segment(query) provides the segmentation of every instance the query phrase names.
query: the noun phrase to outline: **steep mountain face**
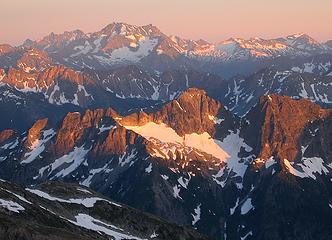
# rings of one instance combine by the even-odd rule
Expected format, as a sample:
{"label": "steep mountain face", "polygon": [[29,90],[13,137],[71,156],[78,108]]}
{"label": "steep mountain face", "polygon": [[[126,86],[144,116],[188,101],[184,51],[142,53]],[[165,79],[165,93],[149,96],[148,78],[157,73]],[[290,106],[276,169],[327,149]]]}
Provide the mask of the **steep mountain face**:
{"label": "steep mountain face", "polygon": [[[331,109],[323,109],[311,102],[303,99],[297,101],[287,97],[283,97],[274,94],[263,97],[260,98],[260,102],[246,115],[246,117],[250,123],[244,130],[248,136],[250,134],[257,137],[251,139],[255,141],[250,144],[260,151],[256,153],[258,158],[264,159],[268,159],[272,156],[281,159],[286,159],[292,162],[300,159],[306,150],[306,146],[299,148],[300,145],[309,140],[305,133],[308,127],[309,131],[313,126],[317,127],[326,121],[330,121],[331,113]],[[324,151],[329,148],[329,143],[327,141],[325,146],[323,146]],[[324,154],[322,151],[320,155],[323,155],[329,157],[329,154]],[[325,160],[330,160],[329,158]]]}
{"label": "steep mountain face", "polygon": [[290,70],[295,72],[304,73],[310,73],[321,76],[326,76],[326,75],[330,76],[329,74],[331,71],[331,55],[329,54],[320,54],[322,55],[317,55],[309,57],[299,58],[291,60],[289,60],[282,58],[275,61],[273,63],[274,68],[278,69],[279,70]]}
{"label": "steep mountain face", "polygon": [[29,92],[23,92],[16,89],[7,85],[0,85],[0,110],[1,114],[0,125],[0,131],[10,128],[22,131],[29,129],[34,122],[41,118],[47,118],[54,124],[61,120],[68,112],[75,111],[81,111],[82,109],[78,106],[67,104],[59,106],[52,104],[45,100],[44,95],[39,93]]}
{"label": "steep mountain face", "polygon": [[114,202],[89,189],[77,185],[52,182],[42,184],[37,187],[24,189],[5,181],[0,181],[0,239],[30,239],[34,240],[41,239],[96,239],[189,239],[207,239],[191,229],[177,226],[128,207]]}
{"label": "steep mountain face", "polygon": [[331,93],[332,91],[332,78],[329,76],[319,76],[308,73],[299,73],[291,71],[279,71],[272,69],[265,69],[246,78],[240,77],[232,79],[228,83],[228,89],[223,91],[221,95],[222,97],[222,101],[225,102],[229,110],[238,115],[243,116],[249,111],[251,107],[255,105],[260,96],[275,93],[292,97],[297,99],[301,98],[305,98],[317,103],[325,107],[331,107],[332,99]]}
{"label": "steep mountain face", "polygon": [[17,60],[16,65],[25,72],[29,73],[32,71],[40,71],[45,69],[53,65],[53,63],[46,52],[43,52],[33,48],[31,49],[27,49],[27,51],[23,54],[21,58]]}
{"label": "steep mountain face", "polygon": [[126,98],[151,99],[152,100],[171,100],[180,95],[180,93],[191,87],[204,89],[210,93],[218,91],[226,85],[226,83],[224,79],[216,75],[192,70],[177,70],[167,71],[160,73],[152,73],[141,69],[136,66],[132,65],[130,66],[120,67],[111,71],[98,72],[96,77],[101,83],[104,88],[111,93],[115,93],[117,97],[125,99]]}
{"label": "steep mountain face", "polygon": [[[13,57],[10,66],[6,66],[6,64],[1,64],[1,84],[6,84],[22,92],[34,92],[43,94],[49,103],[59,105],[67,103],[84,106],[91,105],[92,98],[93,97],[86,92],[85,87],[89,87],[93,84],[93,80],[86,75],[61,65],[55,65],[47,53],[33,48],[21,48],[16,50],[18,57]],[[4,55],[8,59],[12,59],[9,57]]]}
{"label": "steep mountain face", "polygon": [[[149,212],[181,225],[191,225],[201,232],[222,239],[299,239],[319,233],[323,240],[332,233],[329,227],[331,190],[331,110],[323,109],[307,100],[297,100],[276,95],[263,96],[253,109],[242,119],[237,118],[224,108],[221,103],[207,96],[203,90],[189,89],[175,99],[156,110],[142,111],[125,116],[121,116],[112,109],[70,113],[57,125],[52,124],[46,119],[37,121],[27,133],[16,133],[10,130],[3,131],[0,135],[0,176],[5,179],[25,184],[32,184],[52,180],[80,183],[121,202]],[[315,209],[316,213],[304,211],[311,206]],[[288,226],[294,222],[298,224],[293,229]]]}
{"label": "steep mountain face", "polygon": [[63,66],[56,66],[34,73],[27,72],[26,68],[24,71],[11,68],[8,70],[8,74],[2,79],[2,82],[14,87],[19,90],[25,92],[33,92],[42,93],[50,104],[54,103],[57,105],[61,105],[66,103],[70,103],[76,105],[86,106],[93,100],[86,90],[84,85],[88,87],[93,85],[93,81],[87,77],[87,76],[74,71]]}
{"label": "steep mountain face", "polygon": [[[217,239],[259,240],[302,239],[330,239],[332,218],[332,111],[332,52],[332,42],[320,43],[304,33],[275,39],[251,38],[247,39],[234,38],[215,44],[202,40],[194,41],[164,34],[155,25],[137,26],[121,23],[112,23],[98,32],[87,33],[77,30],[60,34],[51,34],[38,41],[26,40],[22,46],[0,45],[0,178],[25,185],[25,190],[6,182],[0,182],[0,239],[5,236],[10,239],[72,239],[74,235],[84,239],[206,239],[190,229],[173,225],[111,201],[83,187],[72,185],[68,182],[91,188],[119,202],[156,215],[179,225],[190,226]],[[65,183],[44,183],[54,179]],[[40,183],[36,190],[30,187]]]}
{"label": "steep mountain face", "polygon": [[300,34],[290,35],[283,39],[280,39],[289,45],[295,48],[310,52],[311,51],[322,51],[327,47],[325,46],[306,34],[304,33],[298,33]]}
{"label": "steep mountain face", "polygon": [[0,54],[3,55],[10,52],[14,51],[14,47],[10,46],[12,45],[6,44],[1,44],[0,47]]}
{"label": "steep mountain face", "polygon": [[[113,106],[118,112],[126,112],[129,110],[138,108],[151,107],[159,102],[158,98],[153,98],[151,95],[144,98],[132,94],[139,86],[134,84],[132,88],[128,89],[126,85],[122,88],[126,90],[126,99],[119,95],[122,89],[112,87],[117,85],[112,85],[100,80],[101,73],[97,74],[90,71],[76,71],[70,68],[60,65],[55,64],[46,53],[32,48],[25,48],[27,49],[12,50],[18,54],[9,67],[4,64],[0,66],[0,86],[1,98],[0,106],[0,110],[3,114],[1,121],[0,129],[9,128],[14,128],[22,130],[30,127],[33,122],[40,118],[49,118],[52,122],[56,122],[63,118],[65,113],[72,111],[80,111],[86,108],[92,108]],[[119,75],[124,80],[127,75],[129,81],[133,81],[134,75],[130,75],[130,66]],[[134,67],[136,74],[140,71]],[[138,75],[135,77],[139,78],[142,76]],[[141,92],[146,92],[142,88]],[[160,86],[159,82],[156,86]]]}
{"label": "steep mountain face", "polygon": [[23,52],[20,48],[9,46],[11,45],[5,44],[0,44],[0,60],[1,68],[5,68],[4,69],[11,67],[10,66],[16,65],[17,60],[21,57],[22,57]]}
{"label": "steep mountain face", "polygon": [[246,236],[250,239],[314,239],[319,235],[319,239],[329,239],[331,235],[329,227],[331,220],[331,133],[332,114],[331,110],[325,110],[312,103],[305,100],[293,100],[287,97],[282,97],[275,95],[261,97],[259,104],[248,113],[245,120],[247,124],[242,131],[248,136],[247,141],[255,150],[256,159],[252,164],[245,177],[244,197],[239,199],[240,207],[237,207],[233,215],[229,218],[228,227],[234,231],[228,237],[236,239],[240,236]]}

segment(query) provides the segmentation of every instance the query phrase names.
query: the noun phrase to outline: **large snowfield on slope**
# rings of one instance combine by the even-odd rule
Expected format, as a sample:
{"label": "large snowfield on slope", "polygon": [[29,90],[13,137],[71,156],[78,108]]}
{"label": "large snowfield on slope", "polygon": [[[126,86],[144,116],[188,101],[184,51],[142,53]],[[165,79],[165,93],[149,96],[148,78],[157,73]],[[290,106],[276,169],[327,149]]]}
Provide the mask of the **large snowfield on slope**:
{"label": "large snowfield on slope", "polygon": [[174,129],[171,128],[164,124],[157,124],[153,122],[149,122],[142,126],[126,126],[124,127],[135,132],[140,135],[149,140],[153,139],[157,139],[163,143],[170,143],[179,144],[187,147],[191,147],[210,154],[219,159],[223,161],[229,158],[229,154],[220,147],[215,139],[212,138],[209,134],[205,132],[201,134],[194,133],[190,134],[186,134],[186,135],[182,137],[177,134]]}

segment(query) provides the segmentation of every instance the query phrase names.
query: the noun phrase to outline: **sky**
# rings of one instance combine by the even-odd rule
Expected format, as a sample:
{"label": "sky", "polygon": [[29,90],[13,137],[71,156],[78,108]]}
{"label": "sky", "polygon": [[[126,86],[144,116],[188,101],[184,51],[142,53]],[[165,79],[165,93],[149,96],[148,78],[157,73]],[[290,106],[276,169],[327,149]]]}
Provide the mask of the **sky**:
{"label": "sky", "polygon": [[34,40],[39,39],[51,32],[60,33],[71,30],[80,29],[86,32],[94,32],[113,22],[124,22],[136,25],[142,25],[153,24],[166,34],[195,39],[204,39],[215,43],[233,37],[241,37],[246,38],[255,37],[272,38],[297,33],[307,33],[321,42],[332,39],[332,0],[1,0],[0,29],[0,43],[8,43],[14,45],[20,44],[27,38]]}

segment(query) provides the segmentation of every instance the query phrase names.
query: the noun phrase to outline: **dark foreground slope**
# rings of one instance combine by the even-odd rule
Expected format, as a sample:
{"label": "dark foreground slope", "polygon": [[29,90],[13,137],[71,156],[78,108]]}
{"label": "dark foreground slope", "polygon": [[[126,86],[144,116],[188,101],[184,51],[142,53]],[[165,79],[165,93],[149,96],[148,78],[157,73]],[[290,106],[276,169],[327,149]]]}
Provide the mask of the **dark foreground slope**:
{"label": "dark foreground slope", "polygon": [[50,182],[41,185],[36,188],[30,188],[23,189],[6,181],[0,181],[0,240],[7,240],[15,239],[26,240],[57,239],[65,240],[80,239],[84,240],[101,239],[171,239],[202,239],[207,239],[191,229],[177,226],[166,222],[153,216],[113,202],[90,190],[73,184],[69,184]]}

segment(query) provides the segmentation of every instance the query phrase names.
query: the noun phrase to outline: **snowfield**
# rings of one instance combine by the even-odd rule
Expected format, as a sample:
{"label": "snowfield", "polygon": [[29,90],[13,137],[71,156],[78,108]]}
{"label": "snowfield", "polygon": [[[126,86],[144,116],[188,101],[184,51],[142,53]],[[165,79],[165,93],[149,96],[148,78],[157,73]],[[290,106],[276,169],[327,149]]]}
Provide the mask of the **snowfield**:
{"label": "snowfield", "polygon": [[149,122],[142,126],[123,126],[126,128],[135,132],[140,135],[149,140],[157,139],[162,143],[168,143],[177,144],[183,147],[189,147],[197,149],[202,152],[210,154],[219,159],[223,161],[229,158],[229,154],[223,150],[219,144],[220,142],[212,138],[209,134],[205,132],[201,134],[194,133],[190,134],[186,134],[186,135],[182,137],[177,134],[174,129],[171,128],[164,124],[157,124],[153,122]]}

